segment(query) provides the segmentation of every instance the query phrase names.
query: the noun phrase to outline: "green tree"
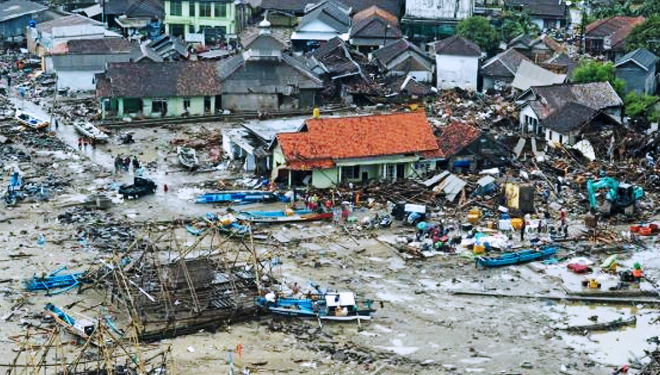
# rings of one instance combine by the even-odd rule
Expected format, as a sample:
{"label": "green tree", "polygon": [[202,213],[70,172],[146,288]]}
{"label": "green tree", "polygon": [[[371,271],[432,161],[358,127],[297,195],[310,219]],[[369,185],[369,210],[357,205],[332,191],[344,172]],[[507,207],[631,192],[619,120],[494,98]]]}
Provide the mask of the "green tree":
{"label": "green tree", "polygon": [[592,60],[588,60],[581,63],[574,71],[572,81],[576,83],[605,82],[609,82],[617,93],[621,96],[625,88],[625,83],[623,80],[616,78],[616,71],[613,63],[609,62],[605,62],[605,63]]}
{"label": "green tree", "polygon": [[658,112],[655,105],[658,101],[658,97],[644,94],[639,94],[635,92],[629,92],[625,99],[625,114],[635,122],[645,124],[658,121]]}
{"label": "green tree", "polygon": [[522,34],[528,34],[531,36],[539,35],[540,29],[538,25],[531,22],[531,18],[528,12],[522,11],[524,12],[507,12],[503,18],[502,29],[504,40],[508,41]]}
{"label": "green tree", "polygon": [[623,2],[617,2],[605,4],[597,5],[593,8],[590,15],[596,20],[600,19],[604,19],[616,16],[636,16],[638,12],[630,0]]}
{"label": "green tree", "polygon": [[643,5],[639,10],[639,14],[645,16],[645,17],[649,17],[653,15],[659,15],[660,13],[660,0],[646,0]]}
{"label": "green tree", "polygon": [[626,48],[630,51],[640,48],[645,48],[657,55],[660,54],[660,15],[653,15],[645,19],[645,22],[633,28],[633,29],[626,39]]}
{"label": "green tree", "polygon": [[495,53],[501,40],[500,35],[494,27],[490,23],[488,19],[478,16],[473,16],[465,19],[458,23],[456,31],[458,35],[474,42],[484,51],[485,51],[490,55]]}

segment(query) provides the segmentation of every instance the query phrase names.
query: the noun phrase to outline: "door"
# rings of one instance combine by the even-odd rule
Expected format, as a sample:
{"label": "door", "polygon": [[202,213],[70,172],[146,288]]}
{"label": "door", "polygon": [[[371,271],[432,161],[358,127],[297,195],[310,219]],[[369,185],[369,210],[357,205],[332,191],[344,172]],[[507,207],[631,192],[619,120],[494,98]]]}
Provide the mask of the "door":
{"label": "door", "polygon": [[216,113],[220,112],[222,109],[222,96],[220,95],[216,95],[215,98],[215,107]]}
{"label": "door", "polygon": [[368,182],[368,172],[364,171],[361,174],[361,180],[364,185],[366,185]]}
{"label": "door", "polygon": [[396,167],[396,179],[401,179],[405,178],[405,164],[398,164]]}

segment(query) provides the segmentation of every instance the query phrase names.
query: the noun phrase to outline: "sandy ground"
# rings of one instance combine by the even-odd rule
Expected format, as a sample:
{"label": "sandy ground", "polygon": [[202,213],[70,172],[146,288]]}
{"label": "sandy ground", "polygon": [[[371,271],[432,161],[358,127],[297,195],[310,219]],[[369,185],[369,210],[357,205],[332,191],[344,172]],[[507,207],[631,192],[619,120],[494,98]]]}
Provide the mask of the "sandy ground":
{"label": "sandy ground", "polygon": [[[660,334],[660,329],[650,322],[658,313],[646,306],[615,307],[566,305],[550,300],[461,296],[451,293],[456,290],[489,291],[516,295],[564,293],[549,265],[521,266],[491,270],[476,269],[472,260],[459,254],[435,256],[427,259],[405,260],[395,251],[372,237],[412,233],[413,229],[396,223],[392,229],[349,238],[341,228],[326,222],[300,225],[260,228],[260,232],[289,237],[292,241],[276,248],[259,242],[256,249],[262,254],[275,250],[283,264],[275,269],[275,276],[285,283],[297,282],[302,285],[314,282],[334,290],[350,290],[377,303],[378,311],[371,322],[320,325],[315,321],[287,320],[282,331],[271,332],[267,324],[272,318],[264,317],[245,323],[234,324],[219,332],[203,332],[160,342],[155,346],[172,347],[178,374],[228,373],[228,351],[242,345],[242,358],[234,358],[236,364],[258,374],[437,374],[441,373],[530,374],[610,374],[611,366],[624,364],[632,355],[642,357],[648,337]],[[73,270],[84,270],[110,254],[75,241],[76,225],[58,223],[55,219],[70,196],[87,194],[96,188],[131,181],[132,174],[112,174],[113,154],[138,154],[142,162],[157,161],[158,167],[146,173],[161,186],[156,194],[135,200],[122,201],[101,215],[129,224],[199,216],[219,208],[196,205],[190,199],[205,189],[199,187],[204,182],[230,178],[225,171],[192,174],[179,168],[167,142],[174,137],[186,137],[194,132],[184,126],[174,129],[130,129],[137,142],[127,147],[111,142],[93,150],[77,150],[77,136],[71,126],[63,124],[55,135],[75,149],[65,160],[53,160],[55,172],[69,177],[72,185],[46,203],[22,203],[10,210],[3,208],[0,217],[0,263],[3,297],[0,301],[0,312],[3,316],[22,297],[28,302],[10,319],[0,319],[0,363],[10,363],[16,354],[10,337],[25,334],[25,323],[40,324],[39,314],[46,302],[60,306],[80,301],[72,310],[81,312],[102,301],[102,297],[94,292],[78,295],[72,292],[54,296],[23,292],[20,280],[36,273],[50,272],[64,265]],[[600,315],[605,322],[612,316],[626,316],[632,314],[643,314],[637,327],[586,336],[568,334],[555,328],[559,324],[577,324],[592,315]],[[191,245],[196,239],[180,228],[175,234],[182,243]],[[97,307],[84,312],[90,316],[108,313],[105,308]],[[634,255],[650,263],[655,257],[653,251]],[[42,233],[47,242],[40,246],[36,240]],[[21,105],[34,112],[40,110],[26,103]],[[48,172],[34,167],[34,176]],[[162,184],[168,184],[170,192],[163,192]],[[214,129],[231,125],[211,124]]]}

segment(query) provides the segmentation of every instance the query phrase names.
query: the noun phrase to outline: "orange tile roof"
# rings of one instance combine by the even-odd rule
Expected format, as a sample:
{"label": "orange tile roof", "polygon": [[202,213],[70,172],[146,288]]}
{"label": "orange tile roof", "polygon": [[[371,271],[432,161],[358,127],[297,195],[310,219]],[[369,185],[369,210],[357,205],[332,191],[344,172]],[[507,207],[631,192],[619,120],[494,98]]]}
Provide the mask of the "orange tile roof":
{"label": "orange tile roof", "polygon": [[439,157],[439,149],[432,129],[423,112],[403,113],[337,118],[310,119],[306,121],[303,131],[295,133],[281,133],[276,136],[289,168],[297,170],[308,169],[322,169],[334,167],[336,161],[343,159],[376,157],[381,156],[409,154],[422,154],[426,157]]}
{"label": "orange tile roof", "polygon": [[444,128],[437,140],[440,148],[441,153],[444,158],[448,158],[454,155],[475,141],[483,133],[480,129],[465,123],[457,121]]}

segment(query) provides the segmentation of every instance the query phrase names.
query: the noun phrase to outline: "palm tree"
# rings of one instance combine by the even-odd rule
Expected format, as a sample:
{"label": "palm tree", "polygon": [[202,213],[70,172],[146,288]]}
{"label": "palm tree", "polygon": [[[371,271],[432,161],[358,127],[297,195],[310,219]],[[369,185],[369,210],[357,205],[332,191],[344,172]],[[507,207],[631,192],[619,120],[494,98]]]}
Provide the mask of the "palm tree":
{"label": "palm tree", "polygon": [[532,22],[529,13],[525,11],[520,12],[516,11],[517,12],[509,12],[505,15],[502,28],[503,37],[507,42],[520,35],[525,34],[532,36],[538,35],[540,33],[540,29],[538,25]]}

